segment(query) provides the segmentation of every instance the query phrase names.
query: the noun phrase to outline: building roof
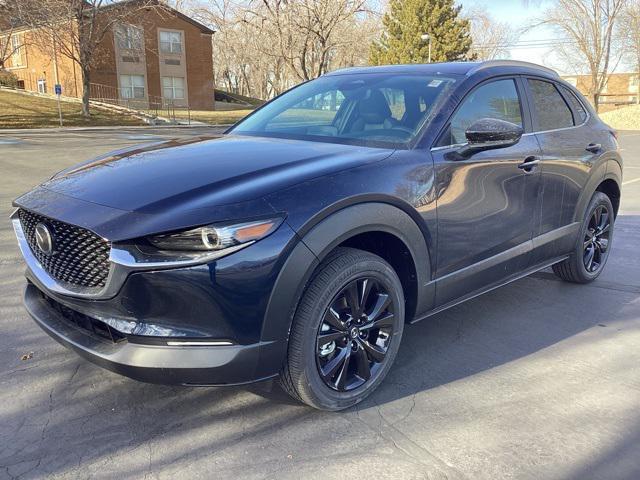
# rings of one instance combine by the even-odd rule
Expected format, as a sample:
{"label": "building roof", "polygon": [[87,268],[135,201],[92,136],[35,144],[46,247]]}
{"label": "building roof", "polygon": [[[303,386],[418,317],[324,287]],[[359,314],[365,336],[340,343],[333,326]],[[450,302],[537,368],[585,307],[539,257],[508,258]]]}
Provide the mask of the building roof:
{"label": "building roof", "polygon": [[[99,7],[101,11],[137,4],[147,4],[170,12],[179,18],[191,24],[200,29],[202,33],[209,34],[214,34],[215,31],[194,19],[171,7],[162,3],[158,0],[122,0],[106,4]],[[24,22],[16,21],[10,21],[13,19],[0,18],[0,33],[7,30],[14,29],[19,29],[26,26]]]}
{"label": "building roof", "polygon": [[167,11],[169,11],[181,19],[191,24],[200,29],[203,33],[210,34],[214,34],[216,30],[213,30],[201,23],[177,10],[157,0],[121,0],[101,6],[99,10],[106,10],[139,3],[140,4],[146,4],[150,6],[155,6]]}

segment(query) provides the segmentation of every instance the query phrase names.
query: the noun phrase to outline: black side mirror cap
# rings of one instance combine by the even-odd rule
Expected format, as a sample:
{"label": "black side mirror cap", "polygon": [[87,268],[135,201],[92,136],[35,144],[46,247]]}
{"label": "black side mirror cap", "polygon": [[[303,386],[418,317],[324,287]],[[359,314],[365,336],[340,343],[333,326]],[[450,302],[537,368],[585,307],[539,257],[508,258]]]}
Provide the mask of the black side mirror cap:
{"label": "black side mirror cap", "polygon": [[504,148],[517,144],[520,140],[524,132],[523,128],[516,124],[503,120],[492,118],[483,118],[476,121],[466,130],[465,135],[468,143],[459,149],[456,154],[463,158],[467,158],[477,152],[486,150]]}

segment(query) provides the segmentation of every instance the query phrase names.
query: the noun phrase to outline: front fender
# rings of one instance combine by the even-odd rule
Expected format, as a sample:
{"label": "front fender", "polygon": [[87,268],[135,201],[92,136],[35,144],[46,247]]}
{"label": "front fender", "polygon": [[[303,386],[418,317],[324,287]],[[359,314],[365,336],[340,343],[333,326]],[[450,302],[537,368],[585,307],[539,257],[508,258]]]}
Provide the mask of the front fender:
{"label": "front fender", "polygon": [[431,278],[430,258],[426,240],[421,230],[412,218],[402,210],[392,205],[381,203],[364,203],[350,206],[335,212],[312,227],[306,231],[287,259],[277,278],[267,306],[261,338],[264,343],[269,346],[262,354],[265,358],[260,362],[262,370],[258,376],[265,377],[275,374],[274,367],[279,370],[286,356],[289,334],[298,303],[314,270],[325,257],[340,244],[352,237],[365,232],[386,232],[399,238],[407,247],[411,254],[416,270],[418,293],[416,313],[422,313],[433,305],[435,290],[427,285]]}

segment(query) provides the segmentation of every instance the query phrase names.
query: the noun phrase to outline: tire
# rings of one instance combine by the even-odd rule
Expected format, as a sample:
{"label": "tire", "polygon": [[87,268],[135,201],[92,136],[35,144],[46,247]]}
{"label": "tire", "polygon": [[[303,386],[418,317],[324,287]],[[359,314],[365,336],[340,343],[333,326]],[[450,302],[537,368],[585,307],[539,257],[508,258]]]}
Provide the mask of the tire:
{"label": "tire", "polygon": [[[280,384],[292,397],[317,409],[335,411],[350,407],[360,402],[378,387],[390,369],[398,350],[404,326],[404,297],[401,283],[395,271],[385,260],[371,253],[351,248],[339,248],[319,265],[301,299],[294,318],[290,334],[287,358],[280,376]],[[330,373],[342,361],[334,374]],[[330,337],[333,341],[324,343]]]}
{"label": "tire", "polygon": [[[570,257],[552,267],[555,274],[564,281],[583,284],[591,282],[599,276],[605,265],[611,249],[614,225],[614,209],[608,196],[602,192],[596,191],[588,205],[574,249]],[[600,222],[604,224],[604,214],[608,215],[605,229],[594,220],[599,210],[602,214]],[[589,254],[588,249],[595,249],[591,265],[588,264]],[[587,246],[591,238],[591,247]],[[607,231],[597,234],[601,230]]]}

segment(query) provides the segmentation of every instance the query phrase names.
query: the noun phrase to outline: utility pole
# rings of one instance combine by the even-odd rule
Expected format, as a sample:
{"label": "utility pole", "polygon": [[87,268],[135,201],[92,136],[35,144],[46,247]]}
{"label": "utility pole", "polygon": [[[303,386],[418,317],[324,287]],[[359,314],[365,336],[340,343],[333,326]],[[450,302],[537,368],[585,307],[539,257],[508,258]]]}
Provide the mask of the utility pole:
{"label": "utility pole", "polygon": [[421,39],[428,42],[428,63],[431,63],[431,55],[432,45],[431,36],[428,34],[423,34],[422,36],[421,34]]}

